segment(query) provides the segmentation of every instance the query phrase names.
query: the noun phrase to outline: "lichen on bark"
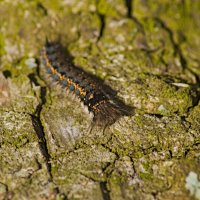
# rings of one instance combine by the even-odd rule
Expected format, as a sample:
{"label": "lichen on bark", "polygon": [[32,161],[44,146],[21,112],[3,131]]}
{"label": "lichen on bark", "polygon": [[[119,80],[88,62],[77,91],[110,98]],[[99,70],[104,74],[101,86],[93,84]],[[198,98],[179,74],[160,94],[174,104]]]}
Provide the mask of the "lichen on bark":
{"label": "lichen on bark", "polygon": [[[200,171],[199,162],[200,142],[199,123],[200,72],[199,65],[200,41],[199,37],[200,33],[200,1],[184,0],[167,1],[121,0],[114,1],[106,0],[76,0],[48,1],[2,0],[0,4],[0,142],[0,199],[102,199],[106,200],[117,199],[200,199],[198,189]],[[90,134],[91,119],[81,106],[79,102],[56,85],[52,85],[44,74],[39,62],[39,53],[47,37],[50,40],[60,39],[63,45],[70,52],[74,59],[74,63],[99,78],[116,91],[118,96],[127,104],[135,108],[134,115],[122,118],[110,127],[103,131],[95,127]],[[191,183],[191,173],[195,178],[195,184]]]}

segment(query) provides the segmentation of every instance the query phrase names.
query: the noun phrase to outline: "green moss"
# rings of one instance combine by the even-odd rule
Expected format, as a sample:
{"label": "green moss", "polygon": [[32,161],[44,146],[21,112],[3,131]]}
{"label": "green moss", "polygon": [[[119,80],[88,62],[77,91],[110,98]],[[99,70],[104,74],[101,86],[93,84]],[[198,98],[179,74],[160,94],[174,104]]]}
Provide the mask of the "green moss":
{"label": "green moss", "polygon": [[97,5],[97,9],[99,13],[103,15],[116,16],[116,11],[113,9],[112,4],[111,5],[108,1],[104,0],[99,0],[101,1],[98,1]]}
{"label": "green moss", "polygon": [[4,53],[5,55],[5,48],[4,50],[5,45],[4,40],[2,33],[0,33],[0,55],[1,57]]}
{"label": "green moss", "polygon": [[[173,113],[179,113],[180,116],[185,115],[186,111],[187,113],[188,108],[192,106],[193,97],[190,95],[192,91],[190,87],[180,87],[174,86],[171,82],[171,84],[166,81],[168,80],[164,78],[160,78],[156,76],[144,74],[142,74],[136,79],[139,79],[132,89],[132,93],[136,94],[137,98],[136,101],[140,103],[142,108],[148,112],[157,114],[168,115],[173,115]],[[142,93],[139,91],[143,91]],[[176,82],[176,80],[173,81]]]}
{"label": "green moss", "polygon": [[14,139],[13,144],[15,146],[17,147],[15,148],[19,148],[24,146],[28,141],[28,140],[25,135],[22,135]]}
{"label": "green moss", "polygon": [[147,181],[152,181],[153,179],[153,178],[152,174],[140,172],[139,176],[144,180]]}
{"label": "green moss", "polygon": [[[0,174],[0,180],[8,186],[9,191],[15,195],[13,199],[41,199],[40,194],[45,194],[45,198],[63,199],[62,193],[66,193],[69,199],[89,199],[102,198],[102,192],[99,185],[103,181],[110,192],[111,199],[150,199],[155,197],[151,194],[157,194],[158,199],[184,199],[188,198],[185,188],[185,178],[191,170],[199,172],[198,162],[199,150],[199,105],[192,107],[198,98],[197,80],[194,78],[200,76],[199,63],[199,29],[198,24],[200,3],[196,2],[174,0],[173,4],[167,0],[163,2],[143,1],[136,0],[132,6],[134,13],[134,18],[127,18],[127,9],[124,1],[95,0],[77,1],[36,1],[1,1],[0,6],[1,20],[0,46],[1,66],[2,71],[8,70],[11,74],[5,81],[8,85],[10,105],[1,105],[1,99],[4,88],[0,82],[0,163],[2,167]],[[135,107],[135,115],[121,119],[105,131],[94,129],[89,135],[88,130],[91,120],[80,105],[59,88],[49,84],[47,79],[43,80],[38,76],[37,63],[39,52],[47,36],[51,40],[60,37],[63,45],[74,57],[74,62],[85,70],[97,76],[118,92],[118,96],[128,104]],[[46,103],[42,107],[41,118],[52,166],[53,183],[49,183],[49,177],[45,159],[41,152],[30,115],[34,113],[37,106],[42,101],[40,92],[42,86],[46,87],[47,91],[45,95]],[[102,14],[105,21],[102,37],[98,38],[102,26]],[[180,53],[186,61],[186,65],[180,60]],[[54,188],[59,188],[59,194],[54,195]],[[162,20],[165,27],[158,22],[155,18]],[[44,75],[42,69],[39,75]],[[144,28],[145,35],[140,29]]]}

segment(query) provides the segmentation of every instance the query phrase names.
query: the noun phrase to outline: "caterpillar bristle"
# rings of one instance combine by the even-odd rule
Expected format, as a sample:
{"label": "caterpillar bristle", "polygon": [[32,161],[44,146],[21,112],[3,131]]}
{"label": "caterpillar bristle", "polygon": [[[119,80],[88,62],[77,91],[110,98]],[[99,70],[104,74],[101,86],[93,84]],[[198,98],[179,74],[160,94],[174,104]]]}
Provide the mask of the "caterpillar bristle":
{"label": "caterpillar bristle", "polygon": [[93,113],[93,126],[99,126],[104,127],[109,126],[116,122],[119,118],[125,115],[132,115],[133,111],[132,107],[126,105],[120,100],[115,96],[116,92],[108,86],[102,83],[103,81],[86,72],[80,68],[74,65],[71,60],[72,56],[68,52],[67,53],[59,42],[50,42],[46,39],[46,43],[42,52],[41,51],[41,56],[42,62],[46,69],[46,73],[51,77],[53,81],[61,85],[62,88],[72,93],[79,98],[83,105],[87,107],[90,113]]}

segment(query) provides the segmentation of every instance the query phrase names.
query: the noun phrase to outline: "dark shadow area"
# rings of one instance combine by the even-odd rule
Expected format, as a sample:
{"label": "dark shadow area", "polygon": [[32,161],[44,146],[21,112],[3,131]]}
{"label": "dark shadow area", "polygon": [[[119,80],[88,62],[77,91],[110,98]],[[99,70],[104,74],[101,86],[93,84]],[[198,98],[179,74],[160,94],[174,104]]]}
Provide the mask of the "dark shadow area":
{"label": "dark shadow area", "polygon": [[11,72],[9,70],[5,70],[2,72],[4,76],[6,79],[12,76]]}
{"label": "dark shadow area", "polygon": [[107,182],[100,182],[100,188],[102,193],[103,199],[104,200],[110,200],[111,199],[110,196],[110,192],[107,187]]}
{"label": "dark shadow area", "polygon": [[125,0],[125,2],[127,9],[127,17],[130,18],[132,17],[132,0]]}
{"label": "dark shadow area", "polygon": [[99,18],[101,23],[99,34],[98,39],[97,37],[97,42],[103,37],[106,24],[105,19],[105,15],[101,14],[98,13]]}
{"label": "dark shadow area", "polygon": [[38,10],[40,10],[44,16],[47,16],[48,15],[48,11],[41,2],[38,2],[37,5]]}

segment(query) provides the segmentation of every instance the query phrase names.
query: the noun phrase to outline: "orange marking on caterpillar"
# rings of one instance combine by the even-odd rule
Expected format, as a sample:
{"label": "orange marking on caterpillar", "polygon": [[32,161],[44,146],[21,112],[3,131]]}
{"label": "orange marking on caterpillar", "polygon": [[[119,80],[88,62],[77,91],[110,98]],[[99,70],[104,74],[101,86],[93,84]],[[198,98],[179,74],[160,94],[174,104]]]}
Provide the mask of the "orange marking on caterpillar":
{"label": "orange marking on caterpillar", "polygon": [[44,61],[48,73],[52,76],[53,80],[61,84],[63,88],[67,88],[72,92],[76,94],[76,95],[84,104],[84,105],[88,107],[88,110],[92,112],[94,116],[93,118],[93,122],[98,125],[105,126],[113,124],[117,119],[124,115],[129,115],[132,111],[132,107],[124,105],[119,99],[120,104],[115,100],[116,98],[112,98],[112,94],[115,94],[116,92],[111,90],[111,94],[107,93],[104,89],[105,85],[103,85],[98,82],[89,74],[81,69],[70,62],[70,56],[66,55],[63,49],[62,45],[56,42],[50,42],[52,43],[47,42],[45,46],[44,50],[41,56]]}

